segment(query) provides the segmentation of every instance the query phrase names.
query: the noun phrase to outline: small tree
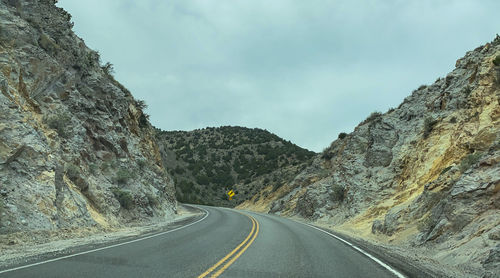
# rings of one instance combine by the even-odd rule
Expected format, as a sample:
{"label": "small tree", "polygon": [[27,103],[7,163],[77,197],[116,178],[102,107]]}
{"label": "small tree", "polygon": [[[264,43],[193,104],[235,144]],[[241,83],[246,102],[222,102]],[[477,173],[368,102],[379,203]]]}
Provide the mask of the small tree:
{"label": "small tree", "polygon": [[424,131],[423,135],[425,140],[428,137],[432,131],[434,127],[437,123],[438,121],[434,119],[431,117],[427,117],[424,121]]}
{"label": "small tree", "polygon": [[108,75],[112,75],[114,73],[114,69],[113,65],[109,62],[106,62],[101,68],[107,76]]}

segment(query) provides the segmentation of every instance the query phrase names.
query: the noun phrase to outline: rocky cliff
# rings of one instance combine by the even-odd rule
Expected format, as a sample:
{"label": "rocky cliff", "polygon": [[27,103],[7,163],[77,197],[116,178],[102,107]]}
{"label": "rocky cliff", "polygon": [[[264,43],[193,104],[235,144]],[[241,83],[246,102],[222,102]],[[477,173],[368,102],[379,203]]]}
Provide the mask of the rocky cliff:
{"label": "rocky cliff", "polygon": [[[157,130],[157,137],[164,163],[168,168],[175,181],[178,200],[182,202],[208,204],[222,206],[234,206],[253,196],[263,188],[268,186],[279,187],[287,179],[292,178],[310,162],[315,153],[299,147],[265,130],[240,127],[224,126],[216,128],[207,128],[191,131],[163,131]],[[232,188],[236,194],[230,202],[226,194]]]}
{"label": "rocky cliff", "polygon": [[[423,85],[406,98],[400,106],[385,113],[374,113],[356,127],[354,132],[340,136],[308,167],[283,188],[269,195],[265,209],[260,205],[257,209],[289,216],[299,216],[350,234],[398,245],[429,248],[429,256],[444,263],[458,267],[470,274],[488,277],[500,274],[500,72],[500,36],[493,41],[470,52],[456,62],[456,68],[444,78],[439,78],[433,85]],[[256,208],[255,198],[240,206],[246,208]]]}
{"label": "rocky cliff", "polygon": [[73,33],[70,15],[50,0],[27,1],[21,0],[1,0],[0,8],[0,234],[9,234],[21,231],[48,231],[87,227],[115,227],[131,221],[146,221],[155,217],[162,219],[174,213],[176,208],[173,180],[164,169],[152,127],[143,111],[144,103],[134,99],[129,91],[113,78],[110,63],[102,65],[98,53],[86,47],[85,43]]}

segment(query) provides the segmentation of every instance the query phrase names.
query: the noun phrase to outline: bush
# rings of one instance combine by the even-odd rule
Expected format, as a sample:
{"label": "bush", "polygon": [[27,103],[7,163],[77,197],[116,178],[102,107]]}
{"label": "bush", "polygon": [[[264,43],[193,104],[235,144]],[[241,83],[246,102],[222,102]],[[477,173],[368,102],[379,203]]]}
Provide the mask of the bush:
{"label": "bush", "polygon": [[[179,166],[178,166],[174,169],[174,173],[179,174],[177,175],[181,175],[185,173],[185,169]],[[194,170],[194,169],[195,168],[191,169]]]}
{"label": "bush", "polygon": [[477,163],[483,155],[483,153],[479,152],[474,153],[468,155],[461,161],[460,166],[460,170],[462,173],[466,171],[473,165]]}
{"label": "bush", "polygon": [[445,168],[441,171],[440,175],[443,175],[444,174],[452,168],[452,166],[449,166]]}
{"label": "bush", "polygon": [[126,169],[123,168],[117,171],[116,175],[114,180],[116,184],[117,183],[122,185],[127,183],[133,176],[133,174]]}
{"label": "bush", "polygon": [[428,137],[432,131],[434,127],[437,123],[438,121],[430,117],[427,117],[424,121],[424,131],[423,135],[425,140]]}
{"label": "bush", "polygon": [[146,160],[142,159],[139,159],[137,162],[137,164],[140,170],[141,169],[142,171],[147,164]]}
{"label": "bush", "polygon": [[49,117],[45,119],[46,122],[48,126],[52,129],[56,130],[59,136],[60,136],[64,138],[69,138],[70,136],[70,128],[71,116],[67,113],[60,113],[58,114],[49,116]]}
{"label": "bush", "polygon": [[66,165],[65,172],[66,176],[72,181],[75,182],[76,180],[80,175],[80,168],[77,166],[73,164],[70,163]]}
{"label": "bush", "polygon": [[125,191],[115,187],[114,186],[111,190],[115,197],[119,202],[121,206],[122,207],[128,210],[129,209],[133,208],[134,204],[133,197],[131,193],[127,191]]}
{"label": "bush", "polygon": [[467,96],[469,96],[471,92],[472,91],[470,86],[467,86],[463,89],[463,93]]}
{"label": "bush", "polygon": [[375,120],[381,117],[382,115],[382,113],[377,111],[373,112],[369,115],[369,117],[364,120],[363,123],[367,123]]}
{"label": "bush", "polygon": [[160,205],[160,203],[157,198],[150,193],[146,193],[146,196],[148,200],[148,202],[151,207],[158,208]]}
{"label": "bush", "polygon": [[95,163],[91,163],[88,165],[90,173],[93,175],[95,175],[97,172],[98,167]]}
{"label": "bush", "polygon": [[114,73],[114,69],[113,65],[109,62],[105,63],[102,67],[101,65],[101,68],[104,72],[105,74],[110,76]]}
{"label": "bush", "polygon": [[325,149],[322,153],[321,158],[325,160],[329,160],[333,158],[333,153],[330,152],[329,148]]}
{"label": "bush", "polygon": [[143,110],[147,108],[148,107],[145,101],[143,100],[137,100],[136,102],[136,106],[141,110]]}
{"label": "bush", "polygon": [[332,186],[332,192],[330,193],[330,197],[332,201],[337,201],[342,202],[344,199],[345,189],[343,186],[336,184]]}
{"label": "bush", "polygon": [[493,61],[493,64],[496,66],[500,66],[500,55],[497,55]]}
{"label": "bush", "polygon": [[1,221],[2,214],[4,211],[4,203],[3,199],[0,198],[0,219]]}
{"label": "bush", "polygon": [[341,132],[340,134],[339,132],[338,139],[342,139],[341,140],[345,138],[346,136],[347,138],[347,134],[343,132]]}

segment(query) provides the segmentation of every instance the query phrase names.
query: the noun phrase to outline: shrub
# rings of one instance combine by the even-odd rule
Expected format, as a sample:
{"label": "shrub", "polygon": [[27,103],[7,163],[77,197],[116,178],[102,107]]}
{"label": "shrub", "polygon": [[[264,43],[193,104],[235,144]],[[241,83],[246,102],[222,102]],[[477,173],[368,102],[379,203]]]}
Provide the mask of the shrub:
{"label": "shrub", "polygon": [[449,166],[445,168],[441,171],[440,175],[443,175],[444,174],[452,168],[452,166]]}
{"label": "shrub", "polygon": [[179,166],[177,166],[174,171],[174,173],[181,175],[185,173],[185,169]]}
{"label": "shrub", "polygon": [[146,193],[146,196],[148,200],[149,205],[152,207],[158,208],[160,206],[160,202],[158,200],[154,195],[150,193]]}
{"label": "shrub", "polygon": [[60,136],[64,138],[69,138],[70,134],[69,130],[70,128],[71,116],[67,113],[57,113],[59,114],[49,116],[49,117],[45,119],[46,122],[50,128],[56,130],[59,136]]}
{"label": "shrub", "polygon": [[500,55],[497,55],[493,61],[493,64],[496,66],[500,66]]}
{"label": "shrub", "polygon": [[66,164],[65,171],[66,176],[71,180],[74,181],[80,176],[80,168],[77,166],[73,164],[69,163],[70,164]]}
{"label": "shrub", "polygon": [[101,68],[104,72],[106,75],[112,75],[114,73],[114,69],[113,65],[109,62],[106,62],[102,67],[101,65]]}
{"label": "shrub", "polygon": [[479,152],[474,153],[468,155],[461,161],[460,166],[460,170],[462,173],[466,171],[473,165],[477,163],[483,155],[483,153]]}
{"label": "shrub", "polygon": [[467,96],[469,96],[471,92],[471,90],[470,86],[466,86],[463,90],[463,93]]}
{"label": "shrub", "polygon": [[115,197],[119,202],[121,206],[122,207],[128,210],[129,209],[131,209],[134,205],[133,197],[131,193],[127,191],[125,191],[115,187],[114,186],[111,190]]}
{"label": "shrub", "polygon": [[419,91],[424,89],[428,86],[426,85],[422,85],[420,86],[419,86],[417,90]]}
{"label": "shrub", "polygon": [[339,132],[338,138],[342,140],[343,139],[348,136],[347,135],[347,134],[343,132],[341,132],[340,134]]}
{"label": "shrub", "polygon": [[382,116],[382,113],[377,111],[373,112],[372,112],[369,117],[364,121],[366,122],[370,122]]}
{"label": "shrub", "polygon": [[136,106],[141,110],[143,110],[147,108],[148,106],[144,100],[137,100],[136,102]]}
{"label": "shrub", "polygon": [[119,184],[126,184],[133,176],[133,174],[126,169],[123,168],[117,171],[114,181]]}
{"label": "shrub", "polygon": [[98,167],[95,163],[91,163],[88,165],[90,173],[93,175],[95,175],[97,172]]}
{"label": "shrub", "polygon": [[425,140],[428,137],[432,131],[434,127],[437,123],[438,121],[434,119],[431,117],[427,117],[424,121],[424,131],[423,135]]}
{"label": "shrub", "polygon": [[101,166],[102,171],[104,172],[108,172],[110,170],[111,166],[112,165],[108,162],[104,162]]}
{"label": "shrub", "polygon": [[3,199],[0,198],[0,219],[1,221],[2,214],[4,211],[4,203]]}
{"label": "shrub", "polygon": [[141,169],[142,171],[147,164],[146,160],[142,159],[139,159],[137,162],[137,164],[140,170]]}
{"label": "shrub", "polygon": [[326,149],[322,152],[321,158],[325,160],[329,160],[333,158],[333,152],[332,154],[328,148]]}
{"label": "shrub", "polygon": [[336,184],[332,186],[332,192],[330,193],[330,197],[332,201],[337,201],[342,202],[344,199],[345,189],[343,186]]}

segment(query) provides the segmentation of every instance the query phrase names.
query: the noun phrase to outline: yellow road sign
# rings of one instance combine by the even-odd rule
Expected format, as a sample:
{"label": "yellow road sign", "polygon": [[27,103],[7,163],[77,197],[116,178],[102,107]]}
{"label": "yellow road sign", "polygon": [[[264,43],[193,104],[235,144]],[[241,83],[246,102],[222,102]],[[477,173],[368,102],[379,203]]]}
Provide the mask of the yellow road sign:
{"label": "yellow road sign", "polygon": [[228,197],[229,195],[229,200],[233,199],[232,198],[235,194],[233,190],[229,190],[231,191],[227,192]]}

